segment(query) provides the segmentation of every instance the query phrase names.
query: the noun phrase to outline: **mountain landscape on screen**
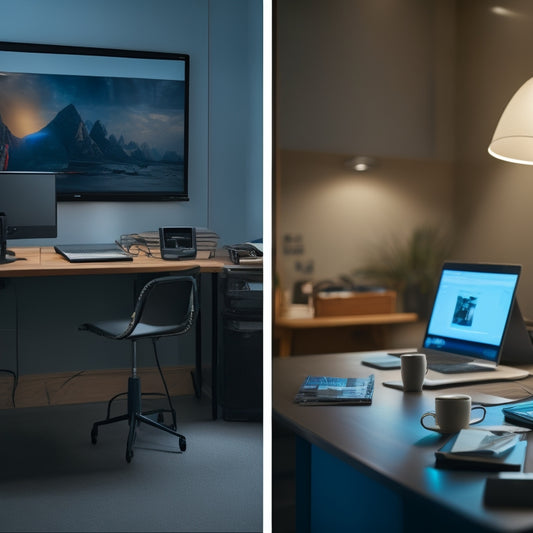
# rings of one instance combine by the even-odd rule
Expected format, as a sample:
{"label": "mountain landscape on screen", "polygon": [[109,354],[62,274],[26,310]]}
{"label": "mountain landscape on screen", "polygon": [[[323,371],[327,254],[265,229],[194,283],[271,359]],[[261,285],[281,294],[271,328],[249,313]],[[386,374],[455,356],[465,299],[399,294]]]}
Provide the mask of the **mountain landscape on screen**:
{"label": "mountain landscape on screen", "polygon": [[84,121],[73,103],[63,109],[42,129],[21,138],[14,136],[0,116],[0,143],[4,159],[3,170],[15,171],[20,170],[77,172],[88,168],[100,174],[108,172],[119,173],[134,173],[137,165],[160,163],[165,164],[175,164],[184,162],[177,152],[168,150],[162,154],[146,142],[131,140],[126,142],[123,136],[118,137],[108,133],[103,123],[99,119],[92,124]]}

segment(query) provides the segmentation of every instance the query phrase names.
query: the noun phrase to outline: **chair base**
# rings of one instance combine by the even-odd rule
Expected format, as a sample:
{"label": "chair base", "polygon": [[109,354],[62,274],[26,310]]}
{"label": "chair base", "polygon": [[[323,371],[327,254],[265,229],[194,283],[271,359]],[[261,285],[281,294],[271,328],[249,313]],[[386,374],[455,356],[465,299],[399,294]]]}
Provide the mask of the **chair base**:
{"label": "chair base", "polygon": [[[142,413],[141,402],[140,377],[130,377],[128,381],[128,413],[114,417],[109,417],[109,408],[106,419],[94,423],[91,432],[91,440],[93,444],[97,444],[98,430],[100,426],[127,420],[129,425],[129,430],[126,449],[126,459],[129,464],[134,454],[133,449],[135,441],[137,426],[141,423],[145,423],[155,428],[175,436],[179,439],[179,447],[182,452],[186,450],[186,438],[175,431],[176,427],[176,419],[174,410],[164,409],[158,409],[149,411]],[[171,412],[173,417],[173,426],[168,426],[160,422],[164,412]],[[157,422],[148,416],[156,413],[159,415]]]}

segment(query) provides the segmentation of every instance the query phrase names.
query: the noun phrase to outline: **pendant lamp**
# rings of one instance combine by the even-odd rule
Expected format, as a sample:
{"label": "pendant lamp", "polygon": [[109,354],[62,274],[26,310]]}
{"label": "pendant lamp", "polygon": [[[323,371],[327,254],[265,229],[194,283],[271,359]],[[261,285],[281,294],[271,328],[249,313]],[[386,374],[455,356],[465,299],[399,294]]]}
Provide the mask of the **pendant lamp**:
{"label": "pendant lamp", "polygon": [[488,149],[489,153],[496,158],[515,163],[533,165],[533,78],[531,78],[516,92],[507,105],[499,121]]}

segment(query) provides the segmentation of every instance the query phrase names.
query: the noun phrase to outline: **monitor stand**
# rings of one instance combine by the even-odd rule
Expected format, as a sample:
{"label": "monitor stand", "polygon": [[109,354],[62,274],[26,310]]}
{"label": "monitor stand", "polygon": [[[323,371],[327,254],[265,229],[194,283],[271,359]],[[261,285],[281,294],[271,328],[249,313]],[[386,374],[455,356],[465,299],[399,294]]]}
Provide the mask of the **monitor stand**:
{"label": "monitor stand", "polygon": [[0,264],[12,263],[18,260],[19,259],[15,257],[15,253],[9,250],[4,251],[4,247],[5,245],[3,242],[1,246],[0,244],[1,251],[0,252]]}
{"label": "monitor stand", "polygon": [[6,236],[7,229],[6,226],[6,218],[4,213],[0,213],[0,264],[4,264],[9,263],[16,261],[16,259],[11,255],[15,255],[11,252],[8,253],[7,247]]}
{"label": "monitor stand", "polygon": [[502,353],[500,363],[505,365],[520,364],[533,364],[533,343],[522,316],[516,297],[514,301],[510,319],[505,336],[502,349]]}

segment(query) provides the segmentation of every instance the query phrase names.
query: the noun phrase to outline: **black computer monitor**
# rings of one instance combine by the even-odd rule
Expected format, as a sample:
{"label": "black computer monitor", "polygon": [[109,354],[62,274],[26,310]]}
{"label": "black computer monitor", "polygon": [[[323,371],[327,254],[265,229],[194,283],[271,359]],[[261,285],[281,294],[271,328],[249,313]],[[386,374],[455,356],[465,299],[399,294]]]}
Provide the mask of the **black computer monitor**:
{"label": "black computer monitor", "polygon": [[9,262],[15,260],[6,249],[6,240],[11,239],[22,239],[53,238],[57,237],[56,175],[51,173],[27,172],[0,172],[0,263]]}

